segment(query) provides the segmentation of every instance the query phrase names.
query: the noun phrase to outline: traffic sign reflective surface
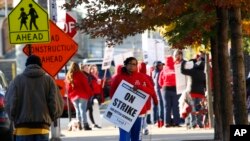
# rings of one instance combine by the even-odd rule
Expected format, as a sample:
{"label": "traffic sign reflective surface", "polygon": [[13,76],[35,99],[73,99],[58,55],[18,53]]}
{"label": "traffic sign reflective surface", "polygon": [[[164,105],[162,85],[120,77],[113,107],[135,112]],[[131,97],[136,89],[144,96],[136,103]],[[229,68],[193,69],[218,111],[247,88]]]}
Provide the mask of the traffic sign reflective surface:
{"label": "traffic sign reflective surface", "polygon": [[24,44],[26,43],[31,44],[35,43],[48,42],[50,41],[48,15],[46,11],[38,4],[32,0],[22,0],[10,13],[8,16],[9,32],[10,43],[13,44]]}
{"label": "traffic sign reflective surface", "polygon": [[64,29],[65,33],[67,33],[70,37],[74,38],[74,37],[77,33],[77,31],[75,27],[75,25],[77,21],[75,17],[74,17],[72,13],[68,12],[67,11],[66,16],[65,26]]}
{"label": "traffic sign reflective surface", "polygon": [[[63,31],[55,24],[51,21],[50,20],[50,23],[51,42],[46,44],[32,44],[31,48],[31,54],[34,54],[40,57],[42,61],[42,66],[45,71],[52,76],[55,76],[68,61],[77,51],[78,47],[77,43]],[[29,47],[27,44],[22,51],[27,55],[29,55]]]}

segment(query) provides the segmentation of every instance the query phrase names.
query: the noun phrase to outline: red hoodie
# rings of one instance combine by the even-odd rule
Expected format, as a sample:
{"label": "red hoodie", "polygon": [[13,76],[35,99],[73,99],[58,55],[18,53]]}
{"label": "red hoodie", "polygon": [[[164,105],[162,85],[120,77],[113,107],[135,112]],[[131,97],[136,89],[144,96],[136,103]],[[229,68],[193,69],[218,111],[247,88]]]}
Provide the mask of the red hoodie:
{"label": "red hoodie", "polygon": [[115,77],[116,75],[121,73],[121,68],[122,70],[123,65],[118,65],[115,67],[115,71],[112,77]]}
{"label": "red hoodie", "polygon": [[165,65],[165,66],[161,72],[159,76],[159,81],[158,79],[159,84],[161,87],[165,86],[169,87],[176,86],[175,74],[174,65],[174,60],[172,56],[168,56],[167,58],[166,56]]}
{"label": "red hoodie", "polygon": [[68,91],[68,95],[70,99],[72,102],[77,99],[80,98],[86,99],[87,100],[93,95],[92,91],[90,87],[87,79],[81,71],[80,71],[73,73],[73,78],[74,82],[73,80],[74,87],[69,83],[66,82],[65,84],[66,88]]}
{"label": "red hoodie", "polygon": [[[151,83],[147,77],[144,76],[146,75],[141,73],[135,72],[131,74],[127,74],[122,72],[122,73],[116,75],[112,80],[110,91],[110,97],[112,98],[118,86],[122,80],[124,80],[128,82],[133,85],[136,85],[137,88],[143,91],[151,96],[154,96],[155,94],[154,89],[151,84]],[[140,115],[141,115],[145,114],[150,107],[144,106],[140,113]],[[155,104],[158,105],[158,101],[157,98],[153,98]]]}
{"label": "red hoodie", "polygon": [[[146,65],[143,61],[142,63],[139,63],[138,66],[138,72],[143,73],[141,74],[145,74],[145,77],[147,77],[151,83],[151,84],[150,88],[151,87],[154,89],[154,83],[152,77],[151,77],[145,73],[147,72]],[[151,97],[149,97],[144,107],[146,108],[146,107],[150,109],[151,109],[151,98],[153,98],[154,101],[159,101],[157,100],[157,96],[154,90],[153,92],[151,96]]]}

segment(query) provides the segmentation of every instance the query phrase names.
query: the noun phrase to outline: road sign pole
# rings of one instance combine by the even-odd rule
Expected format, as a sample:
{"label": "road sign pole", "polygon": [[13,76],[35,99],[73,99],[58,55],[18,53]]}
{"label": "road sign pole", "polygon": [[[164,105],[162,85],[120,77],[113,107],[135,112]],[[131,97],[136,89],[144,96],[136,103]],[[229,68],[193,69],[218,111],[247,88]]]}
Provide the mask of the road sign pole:
{"label": "road sign pole", "polygon": [[[51,139],[49,140],[54,141],[61,141],[60,136],[61,132],[60,129],[61,131],[60,124],[60,118],[56,119],[53,123],[55,123],[51,125]],[[48,0],[48,8],[49,14],[48,14],[50,19],[52,19],[52,21],[56,23],[57,19],[55,14],[57,13],[56,8],[56,0]]]}

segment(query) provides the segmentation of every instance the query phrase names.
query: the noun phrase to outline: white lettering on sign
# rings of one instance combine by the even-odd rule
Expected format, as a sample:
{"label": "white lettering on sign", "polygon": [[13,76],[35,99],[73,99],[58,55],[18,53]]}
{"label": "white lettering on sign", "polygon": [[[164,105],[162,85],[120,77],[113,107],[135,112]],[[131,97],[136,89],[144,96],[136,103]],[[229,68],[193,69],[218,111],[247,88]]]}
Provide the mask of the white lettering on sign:
{"label": "white lettering on sign", "polygon": [[245,129],[236,129],[235,134],[234,132],[234,136],[242,136],[247,133],[247,130]]}
{"label": "white lettering on sign", "polygon": [[16,41],[25,41],[38,40],[42,40],[43,38],[43,34],[41,33],[35,33],[33,34],[30,33],[26,34],[17,34],[16,39]]}
{"label": "white lettering on sign", "polygon": [[69,23],[65,23],[65,25],[64,32],[67,33],[72,33],[72,32],[75,27],[75,22],[67,22]]}

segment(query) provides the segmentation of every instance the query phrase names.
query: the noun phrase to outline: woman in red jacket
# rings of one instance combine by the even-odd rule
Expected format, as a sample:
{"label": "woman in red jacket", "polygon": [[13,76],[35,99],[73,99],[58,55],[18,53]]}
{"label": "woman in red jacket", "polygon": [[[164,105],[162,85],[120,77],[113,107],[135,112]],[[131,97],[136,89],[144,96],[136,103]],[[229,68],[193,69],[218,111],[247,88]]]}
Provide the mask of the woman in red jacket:
{"label": "woman in red jacket", "polygon": [[[124,67],[122,67],[121,73],[116,75],[113,79],[112,77],[112,82],[110,92],[111,97],[113,96],[115,91],[122,80],[124,80],[128,82],[134,86],[134,90],[140,89],[141,90],[150,95],[150,97],[155,94],[154,90],[150,81],[145,75],[146,74],[139,73],[137,70],[137,66],[138,62],[136,58],[132,57],[128,57],[124,62]],[[120,129],[120,134],[119,141],[141,141],[140,133],[141,129],[142,117],[144,117],[147,111],[150,107],[146,104],[145,104],[139,115],[131,129],[129,133],[121,128]],[[156,97],[155,97],[153,97],[154,102],[157,106],[158,102]]]}
{"label": "woman in red jacket", "polygon": [[68,94],[69,99],[71,100],[73,104],[76,111],[76,117],[79,122],[81,128],[81,124],[83,124],[85,130],[91,130],[87,121],[86,111],[87,107],[87,103],[90,97],[93,95],[87,79],[81,71],[77,63],[73,62],[72,62],[70,66],[69,70],[66,75],[65,84]]}
{"label": "woman in red jacket", "polygon": [[[174,60],[172,56],[167,56],[165,62],[165,66],[161,72],[160,71],[159,79],[158,81],[160,86],[162,87],[162,91],[165,97],[165,105],[166,117],[165,121],[166,125],[164,126],[169,127],[173,126],[176,127],[180,127],[179,122],[180,124],[180,117],[179,113],[178,100],[180,96],[181,95],[177,95],[176,90],[176,84],[175,73],[174,64]],[[171,121],[171,117],[173,113],[173,121]]]}

